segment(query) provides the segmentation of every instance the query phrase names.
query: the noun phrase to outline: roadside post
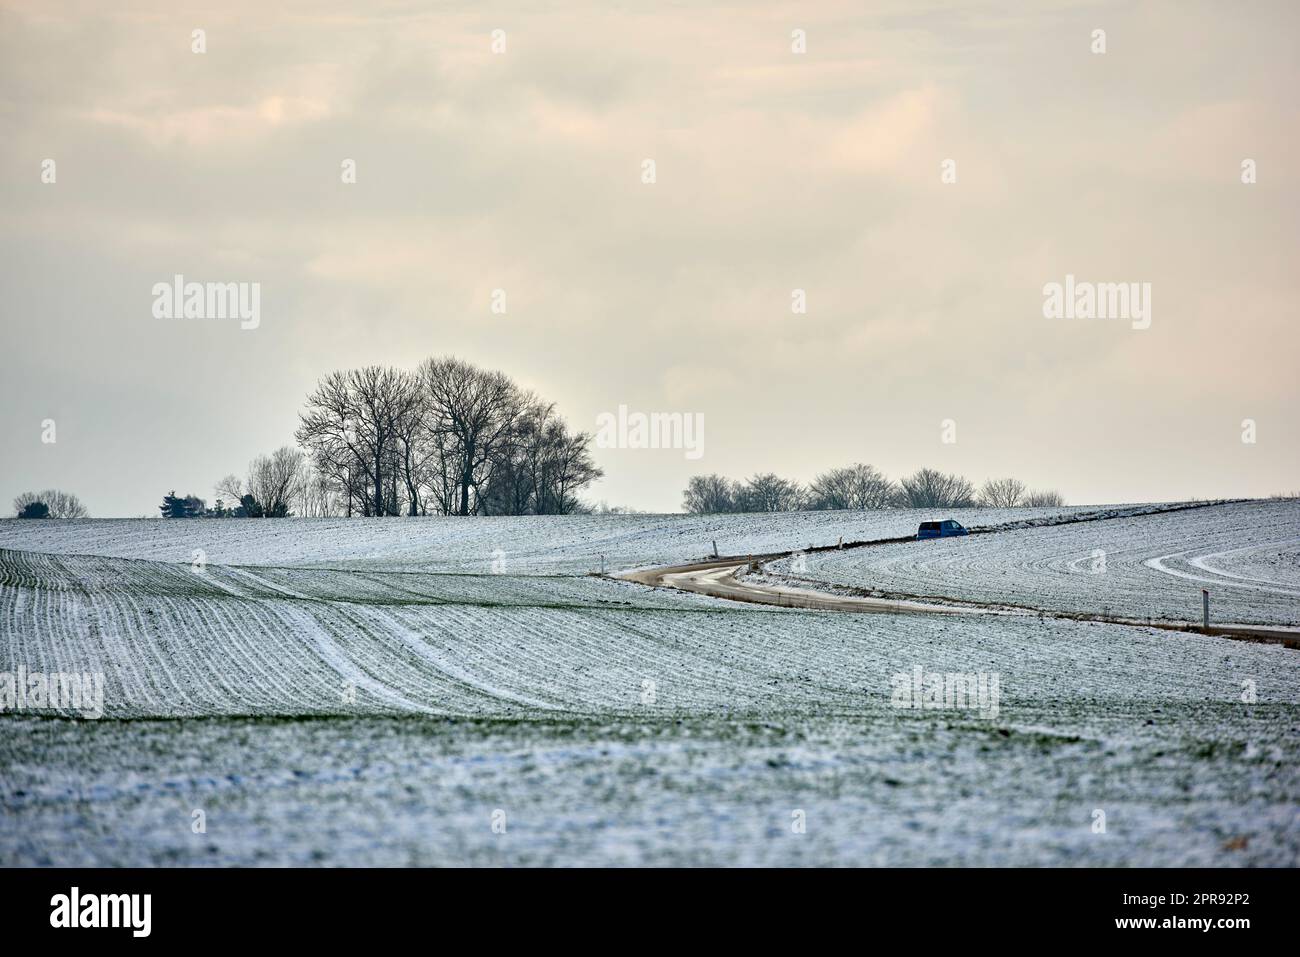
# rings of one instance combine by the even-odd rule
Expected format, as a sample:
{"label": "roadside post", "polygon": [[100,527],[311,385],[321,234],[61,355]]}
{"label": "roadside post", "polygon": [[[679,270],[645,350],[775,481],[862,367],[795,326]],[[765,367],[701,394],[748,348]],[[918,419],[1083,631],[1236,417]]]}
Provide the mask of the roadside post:
{"label": "roadside post", "polygon": [[1208,589],[1202,589],[1203,605],[1203,631],[1208,632],[1210,625],[1209,598],[1210,593]]}

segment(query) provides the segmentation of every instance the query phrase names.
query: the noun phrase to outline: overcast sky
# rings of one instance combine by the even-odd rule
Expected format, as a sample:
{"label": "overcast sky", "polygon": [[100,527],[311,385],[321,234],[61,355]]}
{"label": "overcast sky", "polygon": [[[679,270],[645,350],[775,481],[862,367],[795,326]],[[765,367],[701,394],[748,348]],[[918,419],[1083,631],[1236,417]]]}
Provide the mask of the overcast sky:
{"label": "overcast sky", "polygon": [[[373,363],[409,366],[447,352],[502,370],[556,403],[573,426],[593,431],[602,411],[685,411],[704,415],[704,457],[677,450],[595,449],[606,475],[589,497],[646,510],[677,511],[688,475],[774,471],[805,482],[827,466],[868,461],[894,477],[924,465],[1058,488],[1072,504],[1262,494],[1300,489],[1300,378],[1296,3],[861,3],[769,4],[61,3],[0,3],[0,501],[50,485],[77,493],[95,516],[150,516],[170,488],[212,499],[215,480],[291,439],[305,395],[328,370]],[[261,322],[154,318],[152,286],[178,274],[192,280],[261,283]],[[1076,281],[1151,283],[1150,328],[1121,320],[1045,319],[1043,286]],[[506,314],[490,311],[492,290],[506,290]],[[807,313],[791,312],[793,289],[806,290]],[[792,53],[792,30],[806,31],[806,53]],[[1242,183],[1244,159],[1256,161],[1257,183]],[[342,183],[343,160],[356,160],[356,183]],[[206,53],[192,53],[193,30],[206,31]],[[1242,442],[1243,419],[1255,421],[1256,442]],[[643,160],[654,159],[656,182],[642,182]],[[42,182],[44,160],[55,160],[55,183]],[[505,52],[493,53],[493,30],[505,31]]]}

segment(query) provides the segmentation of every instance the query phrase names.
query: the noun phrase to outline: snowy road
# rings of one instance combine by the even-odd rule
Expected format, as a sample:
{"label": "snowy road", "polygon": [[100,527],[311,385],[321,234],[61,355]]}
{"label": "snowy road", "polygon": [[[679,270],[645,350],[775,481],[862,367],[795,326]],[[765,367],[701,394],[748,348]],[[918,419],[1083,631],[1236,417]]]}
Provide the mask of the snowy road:
{"label": "snowy road", "polygon": [[643,570],[623,577],[654,586],[669,587],[713,597],[783,607],[819,610],[885,614],[1006,615],[1031,613],[1021,610],[937,604],[905,600],[888,600],[865,596],[843,595],[806,588],[743,580],[740,575],[748,565],[729,559],[688,566],[672,566],[662,569]]}

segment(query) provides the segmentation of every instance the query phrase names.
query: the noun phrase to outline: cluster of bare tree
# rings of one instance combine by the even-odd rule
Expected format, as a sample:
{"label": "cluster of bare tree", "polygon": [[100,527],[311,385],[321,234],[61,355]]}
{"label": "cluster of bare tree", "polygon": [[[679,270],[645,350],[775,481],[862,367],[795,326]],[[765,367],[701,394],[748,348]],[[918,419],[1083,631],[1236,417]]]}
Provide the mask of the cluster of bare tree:
{"label": "cluster of bare tree", "polygon": [[484,370],[454,358],[428,359],[414,372],[376,366],[333,372],[322,379],[309,397],[295,436],[302,449],[285,446],[251,461],[245,479],[231,473],[217,482],[215,508],[192,496],[168,495],[160,509],[165,517],[386,516],[390,515],[565,514],[586,509],[577,494],[602,474],[589,455],[590,434],[571,432],[553,405],[520,388],[502,373]]}
{"label": "cluster of bare tree", "polygon": [[684,493],[683,510],[692,513],[710,513],[806,510],[961,507],[1048,507],[1064,505],[1064,498],[1056,491],[1030,492],[1022,482],[1013,478],[988,480],[979,490],[964,476],[924,468],[894,483],[871,465],[856,464],[819,473],[807,487],[769,473],[761,473],[742,483],[714,474],[691,477]]}
{"label": "cluster of bare tree", "polygon": [[797,483],[783,479],[772,473],[759,473],[743,483],[715,474],[690,477],[683,499],[683,511],[693,513],[772,512],[798,510],[808,507],[809,491]]}
{"label": "cluster of bare tree", "polygon": [[13,506],[16,516],[20,518],[49,518],[60,519],[89,517],[88,511],[75,495],[54,489],[49,489],[39,492],[24,492],[14,499]]}
{"label": "cluster of bare tree", "polygon": [[484,370],[456,358],[430,358],[413,372],[376,366],[335,372],[322,379],[307,401],[296,436],[310,463],[298,491],[304,514],[388,515],[567,514],[581,509],[578,493],[602,474],[589,454],[590,434],[571,432],[551,404],[522,389],[500,372]]}
{"label": "cluster of bare tree", "polygon": [[[250,463],[245,482],[232,473],[217,482],[215,490],[219,496],[216,503],[216,517],[224,517],[229,514],[238,517],[286,517],[294,506],[307,498],[308,486],[312,478],[303,453],[289,446],[284,446],[269,455],[259,456]],[[228,510],[225,504],[227,499],[232,505]]]}
{"label": "cluster of bare tree", "polygon": [[979,494],[979,504],[989,507],[1053,507],[1065,505],[1064,498],[1056,490],[1030,490],[1019,480],[1013,478],[991,479],[984,483]]}

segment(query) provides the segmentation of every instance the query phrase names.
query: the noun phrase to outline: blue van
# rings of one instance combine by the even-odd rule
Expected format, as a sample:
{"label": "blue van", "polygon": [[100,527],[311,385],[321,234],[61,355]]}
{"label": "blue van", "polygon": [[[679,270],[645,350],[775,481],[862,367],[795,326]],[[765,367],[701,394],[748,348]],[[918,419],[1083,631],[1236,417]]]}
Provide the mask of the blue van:
{"label": "blue van", "polygon": [[969,530],[954,520],[950,519],[936,522],[924,522],[920,524],[916,537],[918,539],[926,539],[969,535]]}

